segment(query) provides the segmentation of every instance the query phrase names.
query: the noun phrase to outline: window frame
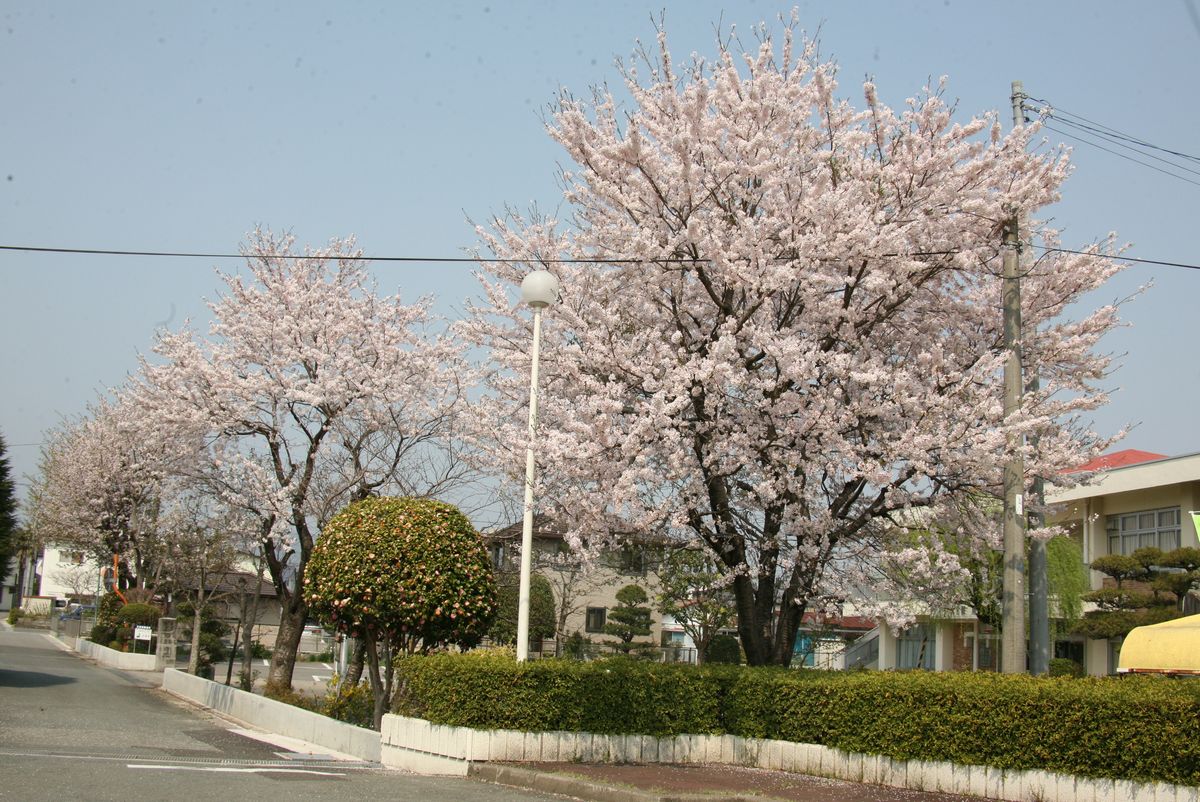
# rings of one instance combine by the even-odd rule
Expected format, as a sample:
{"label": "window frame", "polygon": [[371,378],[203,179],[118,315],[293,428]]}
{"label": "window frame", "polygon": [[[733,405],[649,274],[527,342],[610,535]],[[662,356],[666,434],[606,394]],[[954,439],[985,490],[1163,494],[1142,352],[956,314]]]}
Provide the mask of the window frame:
{"label": "window frame", "polygon": [[[603,633],[605,624],[607,623],[607,607],[588,606],[585,610],[585,632],[596,634],[597,633]],[[593,627],[594,616],[599,616],[599,627]]]}
{"label": "window frame", "polygon": [[1179,548],[1182,541],[1182,511],[1180,506],[1173,506],[1111,514],[1106,516],[1105,533],[1108,554],[1131,555],[1136,549],[1144,547],[1156,547],[1166,552]]}

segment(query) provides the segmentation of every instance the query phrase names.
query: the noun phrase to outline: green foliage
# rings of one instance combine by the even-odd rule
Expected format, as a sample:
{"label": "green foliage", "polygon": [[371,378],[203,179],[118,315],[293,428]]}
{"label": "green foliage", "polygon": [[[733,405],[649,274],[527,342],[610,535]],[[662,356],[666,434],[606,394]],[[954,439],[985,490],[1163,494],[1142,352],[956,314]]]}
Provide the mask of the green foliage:
{"label": "green foliage", "polygon": [[658,575],[660,591],[658,601],[662,612],[672,616],[696,645],[699,663],[707,662],[710,643],[720,630],[731,625],[735,618],[733,597],[720,572],[716,570],[707,553],[695,548],[672,549],[662,562]]}
{"label": "green foliage", "polygon": [[1118,554],[1110,554],[1096,558],[1091,564],[1092,569],[1103,573],[1114,579],[1118,587],[1122,586],[1125,581],[1132,579],[1140,579],[1145,577],[1147,573],[1145,566],[1133,556]]}
{"label": "green foliage", "polygon": [[[519,601],[519,573],[506,572],[498,576],[498,604],[496,616],[487,633],[494,643],[511,644],[516,643]],[[530,639],[536,642],[553,638],[556,632],[557,611],[550,583],[544,576],[533,572],[530,577],[529,628]]]}
{"label": "green foliage", "polygon": [[10,561],[17,551],[18,530],[17,525],[17,499],[13,482],[10,475],[10,467],[4,438],[0,434],[0,578],[8,576]]}
{"label": "green foliage", "polygon": [[[1096,603],[1097,608],[1085,614],[1073,630],[1090,638],[1115,638],[1125,636],[1135,627],[1155,624],[1183,616],[1183,600],[1190,590],[1200,586],[1200,549],[1183,548],[1164,553],[1159,548],[1142,548],[1129,555],[1105,555],[1092,562],[1091,567],[1111,577],[1117,585],[1084,594],[1082,599]],[[1131,581],[1138,583],[1131,588],[1124,584]]]}
{"label": "green foliage", "polygon": [[116,593],[110,591],[102,596],[97,606],[96,617],[96,625],[112,629],[118,628],[119,624],[118,613],[125,603]]}
{"label": "green foliage", "polygon": [[636,584],[623,586],[616,594],[618,604],[609,611],[607,621],[604,627],[605,634],[617,637],[619,641],[615,648],[628,654],[633,647],[633,638],[649,636],[651,629],[651,612],[649,607],[645,606],[649,599],[646,591]]}
{"label": "green foliage", "polygon": [[517,663],[510,654],[475,651],[459,655],[445,654],[406,658],[397,662],[398,690],[393,711],[441,723],[482,728],[501,728],[540,731],[564,730],[603,733],[637,733],[662,736],[686,732],[699,734],[720,732],[720,700],[736,669],[642,662],[619,656],[590,662],[548,659]]}
{"label": "green foliage", "polygon": [[978,672],[838,672],[639,663],[620,658],[593,662],[546,660],[517,664],[509,657],[468,654],[406,658],[396,664],[402,690],[395,700],[395,712],[450,725],[533,731],[558,730],[656,735],[723,733],[817,744],[901,760],[914,759],[1191,785],[1200,783],[1200,742],[1194,736],[1200,720],[1200,685],[1157,678],[1046,678]]}
{"label": "green foliage", "polygon": [[296,707],[314,712],[321,712],[321,702],[314,698],[297,692],[288,685],[268,683],[264,690],[264,697],[289,704]]}
{"label": "green foliage", "polygon": [[250,650],[252,659],[270,659],[272,655],[272,650],[266,647],[258,641],[252,641]]}
{"label": "green foliage", "polygon": [[424,649],[447,643],[468,647],[477,644],[495,616],[496,591],[489,558],[478,534],[458,508],[431,499],[370,498],[350,505],[332,518],[314,547],[307,569],[305,594],[312,613],[342,632],[358,638],[367,631],[387,635],[411,649],[419,642]]}
{"label": "green foliage", "polygon": [[331,688],[321,702],[320,712],[328,717],[357,726],[368,728],[373,727],[374,705],[373,696],[369,685],[361,683],[352,686],[339,684],[336,675],[331,682]]}
{"label": "green foliage", "polygon": [[1049,594],[1057,601],[1057,615],[1054,622],[1063,630],[1067,630],[1079,620],[1082,613],[1082,598],[1089,588],[1089,576],[1082,559],[1082,551],[1076,543],[1066,536],[1056,536],[1047,541],[1046,546],[1047,585]]}
{"label": "green foliage", "polygon": [[116,617],[119,625],[126,627],[141,625],[152,626],[156,625],[161,615],[161,609],[154,605],[143,603],[131,603],[119,608]]}
{"label": "green foliage", "polygon": [[741,648],[737,638],[727,634],[719,634],[712,639],[707,657],[707,661],[711,663],[738,665],[741,661]]}
{"label": "green foliage", "polygon": [[14,607],[10,609],[7,618],[7,623],[10,625],[16,625],[24,614],[19,607]]}
{"label": "green foliage", "polygon": [[577,630],[565,640],[563,646],[563,655],[567,658],[577,660],[583,660],[586,656],[591,642]]}
{"label": "green foliage", "polygon": [[1069,658],[1052,658],[1049,662],[1048,671],[1049,677],[1084,677],[1084,667],[1078,662]]}

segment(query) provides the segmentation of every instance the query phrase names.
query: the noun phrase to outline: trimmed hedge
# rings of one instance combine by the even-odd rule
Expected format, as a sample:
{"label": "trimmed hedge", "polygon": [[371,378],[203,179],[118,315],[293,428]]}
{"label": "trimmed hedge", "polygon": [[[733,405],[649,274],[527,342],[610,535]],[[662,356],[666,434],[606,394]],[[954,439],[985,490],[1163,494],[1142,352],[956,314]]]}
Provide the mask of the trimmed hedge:
{"label": "trimmed hedge", "polygon": [[621,656],[592,662],[550,659],[519,663],[503,651],[482,650],[458,655],[442,654],[405,658],[396,662],[397,691],[392,712],[445,724],[483,729],[516,729],[528,731],[575,731],[610,734],[629,733],[664,736],[682,733],[721,734],[721,700],[737,676],[737,670],[729,667],[694,667],[677,664],[648,663]]}
{"label": "trimmed hedge", "polygon": [[1199,784],[1200,772],[1200,682],[1144,677],[1090,679],[1048,678],[985,673],[880,672],[831,672],[643,663],[619,659],[591,662],[543,660],[518,665],[508,656],[465,654],[407,658],[397,663],[399,686],[394,712],[445,724],[490,729],[646,734],[660,736],[719,733],[821,744],[847,751],[884,755],[899,760],[917,759],[1133,780]]}

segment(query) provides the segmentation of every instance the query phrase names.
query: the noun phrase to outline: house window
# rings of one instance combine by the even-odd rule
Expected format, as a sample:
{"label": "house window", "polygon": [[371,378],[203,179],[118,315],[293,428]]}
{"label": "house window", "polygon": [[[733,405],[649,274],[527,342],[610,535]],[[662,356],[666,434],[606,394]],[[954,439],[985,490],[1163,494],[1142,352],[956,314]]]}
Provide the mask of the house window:
{"label": "house window", "polygon": [[1107,516],[1107,529],[1109,553],[1129,555],[1139,548],[1156,547],[1164,551],[1171,551],[1180,547],[1180,526],[1181,516],[1179,507],[1169,508]]}
{"label": "house window", "polygon": [[910,669],[919,668],[929,670],[933,669],[934,659],[935,637],[932,628],[926,624],[918,624],[905,631],[898,639],[897,669]]}
{"label": "house window", "polygon": [[602,607],[588,607],[586,611],[585,630],[590,633],[599,633],[603,632],[606,621],[606,608]]}
{"label": "house window", "polygon": [[646,560],[645,549],[640,546],[633,546],[627,545],[621,549],[619,567],[621,573],[629,575],[644,575],[646,572]]}

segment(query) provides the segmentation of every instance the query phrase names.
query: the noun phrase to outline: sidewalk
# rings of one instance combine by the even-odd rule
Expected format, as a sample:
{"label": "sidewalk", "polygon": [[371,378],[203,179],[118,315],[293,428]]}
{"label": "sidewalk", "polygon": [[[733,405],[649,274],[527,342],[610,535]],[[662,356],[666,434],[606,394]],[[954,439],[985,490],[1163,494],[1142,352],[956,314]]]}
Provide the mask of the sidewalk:
{"label": "sidewalk", "polygon": [[771,799],[793,802],[979,802],[978,798],[943,793],[923,792],[886,786],[868,785],[785,772],[720,765],[675,765],[532,763],[524,764],[482,763],[471,766],[470,776],[497,784],[563,795],[596,802],[766,802]]}

